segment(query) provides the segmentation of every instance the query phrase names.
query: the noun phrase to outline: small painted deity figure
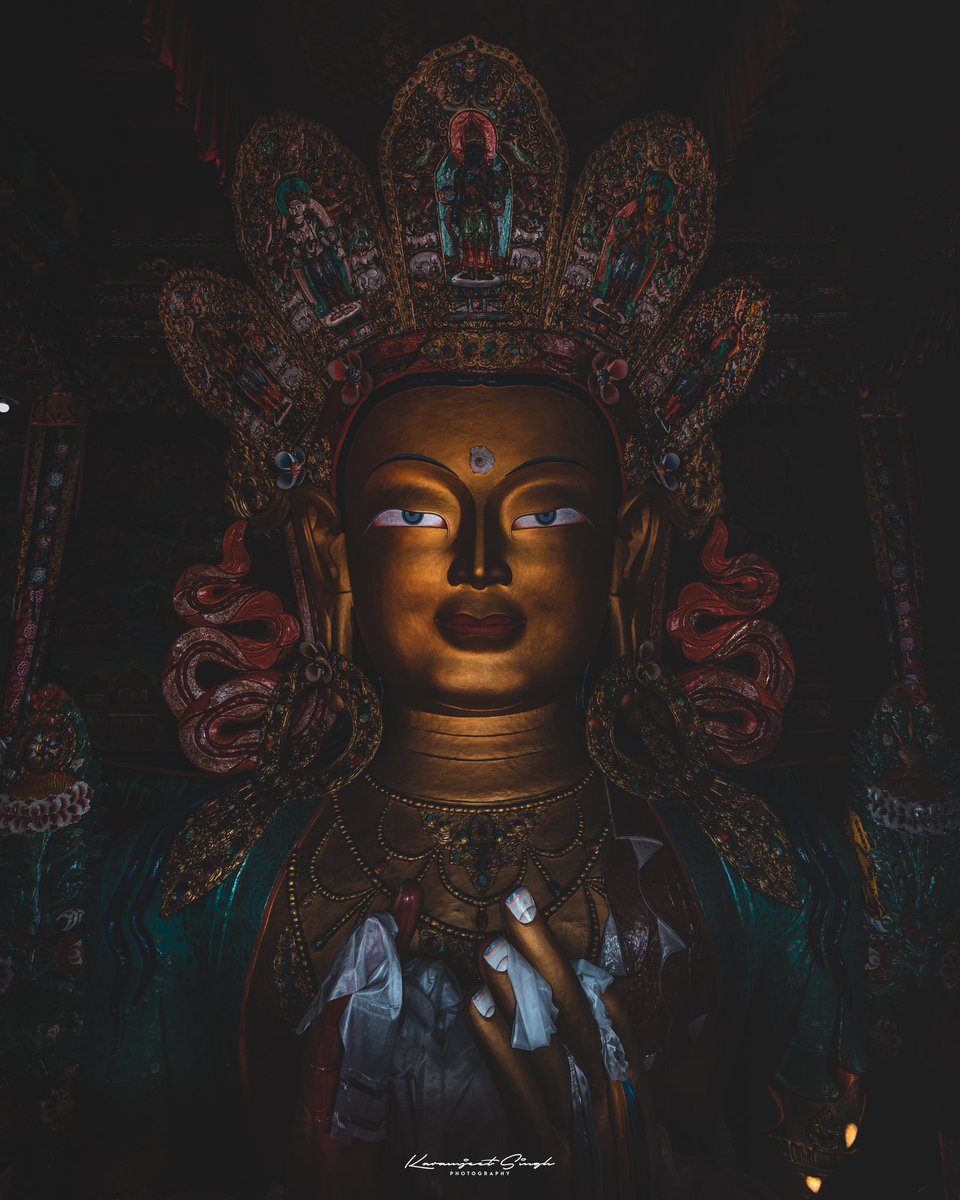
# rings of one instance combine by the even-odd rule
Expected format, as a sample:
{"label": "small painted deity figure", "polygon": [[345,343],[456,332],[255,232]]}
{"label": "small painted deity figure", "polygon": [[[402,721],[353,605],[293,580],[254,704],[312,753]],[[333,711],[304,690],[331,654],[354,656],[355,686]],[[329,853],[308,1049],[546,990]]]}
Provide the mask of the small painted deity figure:
{"label": "small painted deity figure", "polygon": [[441,217],[441,236],[446,258],[453,265],[455,281],[493,281],[502,269],[508,249],[512,193],[505,163],[497,153],[495,130],[489,120],[479,112],[458,113],[451,124],[450,150],[437,172],[437,191]]}
{"label": "small painted deity figure", "polygon": [[666,393],[661,410],[661,417],[666,427],[676,427],[690,411],[704,402],[709,404],[713,396],[723,384],[728,372],[734,368],[734,364],[741,347],[743,329],[741,300],[728,324],[702,340],[695,355],[689,357],[683,368],[676,373]]}
{"label": "small painted deity figure", "polygon": [[219,364],[217,375],[230,388],[236,388],[246,400],[272,419],[275,425],[280,425],[290,408],[290,402],[272,374],[262,354],[267,347],[262,335],[253,332],[253,336],[242,336],[238,331],[205,321],[200,324],[196,339],[214,355]]}
{"label": "small painted deity figure", "polygon": [[283,181],[277,189],[276,204],[282,218],[280,246],[299,289],[288,301],[289,307],[307,302],[326,325],[333,326],[354,315],[359,309],[349,262],[343,246],[340,231],[327,209],[312,197],[304,181],[296,177]]}
{"label": "small painted deity figure", "polygon": [[649,176],[639,194],[616,213],[605,240],[595,279],[593,304],[599,311],[622,319],[633,314],[638,300],[664,255],[669,253],[671,248],[670,230],[676,195],[673,183],[665,173],[654,173]]}

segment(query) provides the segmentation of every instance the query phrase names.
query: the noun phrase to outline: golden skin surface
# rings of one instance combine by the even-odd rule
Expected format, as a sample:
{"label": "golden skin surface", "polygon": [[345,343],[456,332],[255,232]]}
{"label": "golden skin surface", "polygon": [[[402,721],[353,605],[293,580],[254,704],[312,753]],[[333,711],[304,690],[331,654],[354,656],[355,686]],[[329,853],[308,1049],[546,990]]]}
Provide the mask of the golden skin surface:
{"label": "golden skin surface", "polygon": [[[401,794],[463,804],[507,804],[575,787],[591,770],[575,690],[602,631],[609,598],[619,495],[619,468],[612,441],[595,414],[576,398],[542,387],[418,388],[389,397],[363,419],[345,462],[344,526],[354,617],[365,647],[386,684],[384,743],[369,771],[376,780]],[[334,828],[311,849],[313,873],[330,893],[358,898],[374,879],[379,893],[364,904],[382,909],[431,846],[416,812],[393,812],[379,830],[386,798],[361,777],[343,789],[339,804],[347,840]],[[606,824],[606,797],[599,777],[569,800],[548,807],[532,835],[532,845],[563,847],[583,820],[582,844],[549,863],[549,881],[534,864],[511,861],[482,892],[492,931],[500,924],[495,898],[522,878],[544,906],[591,862],[594,909],[605,915],[601,879],[603,855],[590,850]],[[421,876],[426,914],[477,938],[476,909],[450,895],[436,866]],[[587,897],[579,888],[550,918],[559,936],[574,956],[596,951],[597,917],[589,929]],[[341,935],[327,937],[353,901],[312,905],[306,921],[309,937],[323,946],[316,967],[321,978]],[[466,871],[443,854],[443,872],[461,893],[479,893]],[[471,632],[469,619],[494,618],[493,636]],[[392,859],[388,844],[413,858]],[[360,870],[348,843],[370,868]]]}
{"label": "golden skin surface", "polygon": [[[557,391],[525,386],[475,388],[432,387],[408,391],[386,399],[366,417],[349,451],[344,499],[346,542],[356,624],[393,701],[425,713],[483,716],[536,710],[572,692],[600,636],[608,600],[620,474],[609,437],[584,403]],[[478,446],[490,452],[494,462],[484,474],[472,468],[471,455]]]}
{"label": "golden skin surface", "polygon": [[[350,584],[357,628],[387,690],[383,746],[369,769],[374,779],[406,795],[462,804],[507,804],[575,787],[591,770],[574,692],[603,627],[610,585],[619,488],[619,468],[610,439],[594,413],[573,397],[543,388],[431,387],[391,396],[366,417],[348,451],[343,502]],[[361,778],[344,788],[339,802],[346,838],[333,828],[310,848],[313,874],[329,893],[357,898],[375,879],[377,895],[365,901],[366,908],[385,908],[405,878],[417,873],[430,844],[416,812],[394,812],[380,829],[386,798]],[[592,861],[591,885],[600,883],[603,856],[590,849],[606,825],[606,797],[596,777],[572,798],[548,807],[532,835],[532,845],[563,847],[583,820],[582,843],[551,862],[548,881],[535,866],[512,860],[482,892],[492,930],[500,924],[495,897],[523,878],[544,906]],[[450,895],[436,866],[422,875],[425,913],[476,938],[476,908]],[[587,898],[579,889],[552,915],[552,923],[574,956],[596,950],[597,928],[589,929]],[[354,901],[311,905],[307,933],[323,947],[316,966],[321,978],[341,935],[327,937]],[[458,891],[479,895],[467,872],[443,855],[443,870]],[[472,633],[469,618],[508,618],[502,630],[494,619],[493,635]],[[605,914],[602,888],[592,896],[595,907]],[[348,843],[370,869],[359,869]],[[388,845],[412,858],[392,859]]]}

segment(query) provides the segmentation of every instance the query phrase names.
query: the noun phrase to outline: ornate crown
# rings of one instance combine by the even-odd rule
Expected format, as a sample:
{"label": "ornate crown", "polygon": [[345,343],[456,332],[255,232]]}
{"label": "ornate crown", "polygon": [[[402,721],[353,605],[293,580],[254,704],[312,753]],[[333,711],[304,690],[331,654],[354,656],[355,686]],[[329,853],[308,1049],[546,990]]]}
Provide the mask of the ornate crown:
{"label": "ornate crown", "polygon": [[[162,296],[162,317],[171,351],[198,400],[232,430],[227,497],[241,519],[226,532],[221,565],[189,568],[177,583],[173,604],[190,628],[175,641],[164,671],[164,693],[180,725],[181,746],[193,763],[220,774],[249,771],[260,758],[276,688],[300,641],[320,640],[294,537],[287,540],[299,616],[286,611],[282,597],[253,585],[244,534],[248,518],[267,528],[283,522],[302,483],[336,493],[337,460],[346,434],[370,395],[424,383],[531,382],[582,395],[605,415],[619,446],[626,486],[661,483],[676,522],[687,535],[704,530],[723,497],[710,429],[747,386],[764,347],[768,299],[752,280],[729,281],[694,297],[681,309],[712,239],[715,185],[703,139],[687,120],[660,113],[623,125],[590,159],[562,220],[567,149],[541,89],[513,54],[472,37],[428,55],[398,96],[379,151],[385,219],[361,164],[326,129],[287,113],[262,119],[250,132],[240,152],[233,192],[239,243],[259,290],[202,270],[174,275]],[[666,620],[659,592],[650,629],[666,630],[688,664],[680,683],[705,716],[713,756],[726,764],[756,761],[775,745],[794,677],[789,650],[776,627],[758,617],[777,596],[777,572],[755,555],[726,558],[726,529],[718,522],[703,548],[702,565],[710,584],[688,584]],[[734,671],[729,660],[747,655],[755,662],[749,676]],[[205,668],[229,677],[208,687]],[[300,735],[318,718],[315,711],[299,720]]]}
{"label": "ornate crown", "polygon": [[205,271],[182,271],[171,280],[162,297],[162,317],[171,351],[199,402],[232,429],[228,497],[239,516],[282,516],[284,494],[303,480],[334,491],[336,453],[364,397],[399,381],[480,381],[506,376],[584,393],[605,412],[618,440],[627,485],[656,480],[676,494],[675,510],[689,529],[702,529],[720,504],[719,483],[708,432],[722,413],[742,394],[763,351],[768,299],[750,280],[727,281],[680,306],[704,259],[713,235],[715,183],[703,138],[687,120],[659,112],[624,125],[590,158],[562,220],[567,155],[564,140],[540,87],[513,54],[472,37],[429,54],[397,96],[379,153],[385,220],[360,162],[323,127],[287,113],[264,118],[253,127],[238,156],[234,198],[239,244],[260,291]]}

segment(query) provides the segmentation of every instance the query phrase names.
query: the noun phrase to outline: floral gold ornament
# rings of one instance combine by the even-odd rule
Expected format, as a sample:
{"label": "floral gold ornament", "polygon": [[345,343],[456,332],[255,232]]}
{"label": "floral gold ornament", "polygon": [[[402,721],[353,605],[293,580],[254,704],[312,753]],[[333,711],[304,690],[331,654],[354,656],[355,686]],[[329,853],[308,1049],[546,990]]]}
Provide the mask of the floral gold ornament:
{"label": "floral gold ornament", "polygon": [[602,350],[594,358],[591,365],[592,370],[588,380],[588,387],[592,396],[599,398],[606,406],[618,403],[620,399],[620,391],[615,384],[626,377],[628,369],[627,362],[621,358],[615,358]]}
{"label": "floral gold ornament", "polygon": [[348,406],[353,406],[372,391],[373,381],[369,372],[364,370],[361,356],[355,351],[351,349],[343,359],[335,359],[328,364],[328,373],[334,381],[342,384],[340,396],[343,403]]}
{"label": "floral gold ornament", "polygon": [[281,451],[275,458],[275,464],[280,472],[277,481],[277,486],[282,490],[286,490],[296,486],[304,481],[306,477],[304,467],[306,460],[305,452],[298,447],[290,451]]}
{"label": "floral gold ornament", "polygon": [[[640,647],[637,658],[623,657],[601,675],[591,696],[587,711],[587,740],[591,757],[604,774],[627,790],[667,795],[703,791],[713,779],[699,715],[673,674],[652,658],[653,644],[647,641]],[[629,759],[617,742],[618,717],[628,713],[630,722],[657,765],[649,767]],[[664,717],[670,728],[670,733],[664,731]]]}

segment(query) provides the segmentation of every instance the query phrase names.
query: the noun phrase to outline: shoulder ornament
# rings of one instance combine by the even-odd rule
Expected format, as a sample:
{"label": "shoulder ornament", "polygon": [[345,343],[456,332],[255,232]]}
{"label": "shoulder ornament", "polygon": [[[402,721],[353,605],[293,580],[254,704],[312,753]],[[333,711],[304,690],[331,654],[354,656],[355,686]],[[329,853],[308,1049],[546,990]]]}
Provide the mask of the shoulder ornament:
{"label": "shoulder ornament", "polygon": [[[177,835],[168,860],[163,882],[162,913],[168,916],[210,892],[236,872],[282,808],[297,800],[318,800],[357,776],[373,756],[380,741],[383,719],[371,684],[346,658],[310,647],[318,656],[305,672],[297,666],[281,678],[263,727],[256,772],[234,790],[213,798],[192,814]],[[349,717],[352,731],[348,744],[332,762],[322,764],[317,761],[325,747],[327,729],[322,723],[307,733],[293,755],[289,737],[296,724],[295,715],[305,690],[317,683],[334,687]]]}
{"label": "shoulder ornament", "polygon": [[718,778],[696,801],[699,823],[725,863],[757,891],[768,898],[795,908],[801,907],[796,867],[791,850],[791,842],[780,819],[768,805],[756,795],[727,780]]}
{"label": "shoulder ornament", "polygon": [[280,807],[275,798],[271,804],[251,779],[232,791],[213,798],[192,813],[180,830],[172,846],[163,879],[161,914],[169,916],[214,890],[240,867],[247,855],[265,831]]}

